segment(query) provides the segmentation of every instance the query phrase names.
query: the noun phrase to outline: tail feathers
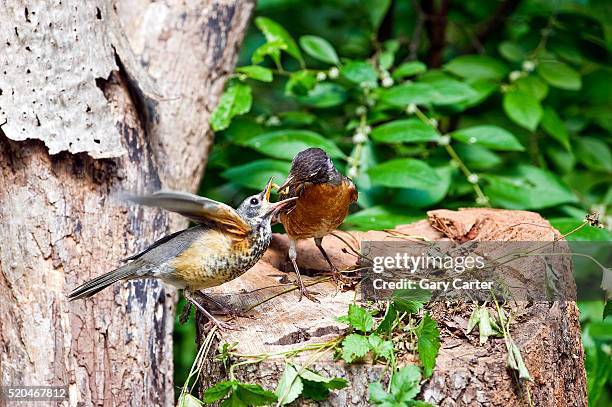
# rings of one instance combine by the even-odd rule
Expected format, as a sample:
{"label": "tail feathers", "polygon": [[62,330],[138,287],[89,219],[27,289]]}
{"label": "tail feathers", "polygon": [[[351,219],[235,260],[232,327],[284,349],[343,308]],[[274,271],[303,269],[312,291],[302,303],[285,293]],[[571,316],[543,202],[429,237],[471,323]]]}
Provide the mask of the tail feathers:
{"label": "tail feathers", "polygon": [[87,282],[73,290],[68,296],[69,301],[90,297],[114,283],[120,280],[135,276],[138,269],[137,265],[133,263],[129,263],[117,269],[97,277]]}

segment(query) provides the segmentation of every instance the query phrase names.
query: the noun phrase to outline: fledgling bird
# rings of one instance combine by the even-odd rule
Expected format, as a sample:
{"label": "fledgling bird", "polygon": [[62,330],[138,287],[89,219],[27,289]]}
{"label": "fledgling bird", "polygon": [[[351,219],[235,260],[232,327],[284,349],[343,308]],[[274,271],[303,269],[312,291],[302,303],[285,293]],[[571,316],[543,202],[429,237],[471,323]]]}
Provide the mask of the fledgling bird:
{"label": "fledgling bird", "polygon": [[322,238],[339,227],[347,216],[350,204],[357,201],[358,193],[354,183],[348,178],[342,175],[334,166],[330,157],[321,148],[309,148],[300,152],[294,157],[288,178],[279,188],[279,200],[283,201],[288,199],[297,198],[295,202],[278,215],[289,238],[289,257],[296,272],[298,285],[300,289],[300,300],[302,295],[314,301],[317,301],[306,289],[302,281],[296,261],[297,255],[296,248],[297,240],[301,239],[314,238],[315,243],[336,277],[341,275],[328,256],[322,245]]}
{"label": "fledgling bird", "polygon": [[244,200],[236,211],[225,204],[203,197],[183,192],[161,191],[148,195],[141,196],[125,195],[126,199],[139,204],[161,208],[178,213],[198,223],[197,225],[162,238],[143,251],[128,258],[131,262],[81,285],[68,295],[69,300],[89,297],[118,281],[142,278],[157,278],[178,288],[183,289],[185,297],[197,307],[215,324],[221,328],[230,328],[230,325],[215,318],[194,298],[197,290],[217,286],[239,277],[253,266],[263,255],[271,242],[271,218],[292,202],[282,201],[273,204],[269,202],[272,178],[263,191]]}

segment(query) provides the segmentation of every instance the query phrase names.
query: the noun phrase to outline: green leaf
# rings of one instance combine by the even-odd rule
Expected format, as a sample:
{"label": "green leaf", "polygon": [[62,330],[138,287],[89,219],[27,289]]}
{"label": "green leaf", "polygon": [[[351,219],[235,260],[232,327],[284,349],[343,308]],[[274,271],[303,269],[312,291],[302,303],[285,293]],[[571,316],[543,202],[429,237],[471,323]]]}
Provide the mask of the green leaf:
{"label": "green leaf", "polygon": [[359,84],[364,83],[371,87],[377,87],[377,75],[375,70],[373,66],[368,63],[361,61],[352,61],[342,67],[340,71],[343,76],[347,79],[354,83]]}
{"label": "green leaf", "polygon": [[302,392],[303,388],[302,379],[299,377],[297,368],[291,364],[287,363],[284,371],[279,381],[275,394],[277,396],[279,405],[285,405],[290,403],[297,399]]}
{"label": "green leaf", "polygon": [[204,391],[203,400],[206,403],[212,403],[219,400],[227,395],[231,391],[233,386],[239,382],[233,381],[222,381],[211,387],[210,387]]}
{"label": "green leaf", "polygon": [[574,69],[562,62],[542,62],[537,67],[537,73],[552,86],[563,89],[570,90],[579,90],[582,85],[580,74]]}
{"label": "green leaf", "polygon": [[397,310],[392,302],[388,307],[387,311],[386,311],[383,319],[378,326],[374,332],[381,333],[389,333],[391,330],[398,316]]}
{"label": "green leaf", "polygon": [[263,33],[268,43],[278,43],[286,45],[286,52],[301,62],[304,62],[300,51],[294,40],[286,30],[282,26],[270,19],[265,17],[257,17],[255,20],[255,24]]}
{"label": "green leaf", "polygon": [[392,295],[393,304],[396,310],[401,313],[405,312],[411,314],[418,312],[423,306],[427,302],[431,299],[432,292],[425,290],[418,288],[420,289],[413,289],[395,290]]}
{"label": "green leaf", "polygon": [[576,139],[575,142],[575,153],[578,160],[580,162],[586,167],[594,171],[612,172],[612,154],[607,144],[603,141],[597,138],[584,136]]}
{"label": "green leaf", "polygon": [[476,144],[496,150],[515,151],[524,151],[524,147],[520,143],[513,134],[497,126],[485,125],[459,129],[451,134],[452,137],[457,140],[467,144]]}
{"label": "green leaf", "polygon": [[254,65],[249,66],[244,66],[236,68],[236,71],[243,74],[252,79],[264,82],[272,82],[273,78],[273,74],[271,70],[267,68],[260,66]]}
{"label": "green leaf", "polygon": [[311,35],[307,35],[300,37],[299,42],[302,48],[307,54],[316,59],[334,65],[339,63],[339,59],[335,50],[331,44],[326,40],[320,37]]}
{"label": "green leaf", "polygon": [[494,336],[495,332],[492,327],[491,322],[490,315],[488,310],[485,306],[481,306],[477,309],[479,309],[478,325],[479,325],[479,339],[481,346],[488,340],[489,336]]}
{"label": "green leaf", "polygon": [[436,129],[418,119],[409,119],[405,120],[397,120],[386,123],[373,129],[371,137],[374,141],[393,144],[407,142],[421,142],[434,141],[438,140],[440,136]]}
{"label": "green leaf", "polygon": [[369,386],[369,402],[373,404],[378,404],[383,405],[386,407],[398,407],[402,405],[397,404],[395,398],[384,390],[382,384],[379,382],[372,382]]}
{"label": "green leaf", "polygon": [[519,371],[519,379],[532,380],[528,370],[525,365],[519,349],[515,342],[510,338],[506,338],[509,344],[509,349],[508,354],[507,363],[510,368]]}
{"label": "green leaf", "polygon": [[412,61],[410,62],[404,63],[400,65],[393,71],[392,76],[395,79],[401,79],[412,76],[417,75],[426,71],[428,69],[424,63],[417,61]]}
{"label": "green leaf", "polygon": [[587,225],[582,227],[580,226],[585,222],[572,218],[553,218],[548,220],[553,227],[557,229],[560,233],[565,234],[570,232],[580,227],[581,229],[565,237],[567,240],[574,241],[608,241],[612,240],[612,233],[608,230]]}
{"label": "green leaf", "polygon": [[437,323],[426,313],[415,331],[418,339],[417,344],[417,348],[421,362],[422,363],[425,377],[430,377],[435,366],[436,359],[440,346],[440,334]]}
{"label": "green leaf", "polygon": [[555,110],[548,106],[544,108],[541,124],[542,128],[554,139],[558,141],[567,151],[571,151],[571,147],[569,141],[569,133],[565,125],[555,111]]}
{"label": "green leaf", "polygon": [[416,208],[422,208],[429,207],[443,200],[450,188],[452,175],[455,170],[449,165],[434,168],[434,170],[440,179],[440,181],[429,185],[428,189],[423,189],[403,188],[398,191],[393,198],[392,203],[397,204],[404,204]]}
{"label": "green leaf", "polygon": [[368,173],[373,184],[394,188],[404,188],[427,189],[434,183],[439,182],[440,178],[433,168],[423,161],[415,159],[404,158],[392,160],[383,163],[369,169]]}
{"label": "green leaf", "polygon": [[466,83],[455,80],[453,79],[442,78],[427,82],[434,90],[434,97],[432,102],[437,105],[450,105],[468,101],[479,96],[479,93],[474,90],[471,86]]}
{"label": "green leaf", "polygon": [[298,97],[297,100],[304,105],[320,108],[327,108],[337,106],[344,103],[348,96],[343,87],[334,83],[323,82],[325,83],[318,83],[307,95]]}
{"label": "green leaf", "polygon": [[408,83],[386,89],[380,90],[379,97],[380,101],[387,103],[393,106],[404,108],[409,104],[413,103],[419,105],[426,105],[432,103],[438,94],[431,85],[424,83]]}
{"label": "green leaf", "polygon": [[248,407],[248,405],[241,400],[238,396],[236,392],[232,392],[229,398],[225,399],[221,404],[220,402],[220,407]]}
{"label": "green leaf", "polygon": [[419,368],[414,365],[408,365],[403,367],[396,372],[391,380],[390,392],[398,402],[405,403],[414,399],[420,391],[420,387],[421,373]]}
{"label": "green leaf", "polygon": [[365,333],[369,332],[372,328],[374,323],[372,315],[368,311],[361,307],[355,304],[350,304],[348,312],[348,321],[351,326],[356,329],[360,331]]}
{"label": "green leaf", "polygon": [[312,90],[317,86],[317,81],[314,72],[306,70],[299,70],[291,74],[285,86],[285,94],[289,95],[302,96],[306,96]]}
{"label": "green leaf", "polygon": [[488,182],[484,192],[491,200],[494,206],[498,206],[509,209],[539,209],[553,206],[564,203],[577,201],[576,196],[552,173],[532,166],[523,164],[516,167],[505,176],[493,175],[483,176]]}
{"label": "green leaf", "polygon": [[498,60],[484,55],[464,55],[455,58],[445,65],[444,69],[454,74],[463,78],[467,78],[471,80],[476,79],[487,79],[500,80],[506,76],[508,72],[508,69],[505,64]]}
{"label": "green leaf", "polygon": [[471,145],[462,144],[458,144],[454,146],[457,153],[470,169],[477,170],[489,169],[500,165],[502,161],[498,155],[479,145],[475,144]]}
{"label": "green leaf", "polygon": [[280,66],[280,54],[282,50],[287,50],[287,45],[280,41],[275,41],[271,42],[268,42],[262,45],[255,50],[252,55],[251,60],[252,64],[258,64],[262,62],[266,56],[270,56],[277,66]]}
{"label": "green leaf", "polygon": [[301,151],[310,147],[318,147],[326,151],[329,156],[333,158],[338,158],[345,157],[344,153],[336,146],[334,142],[314,132],[306,130],[290,129],[286,129],[258,135],[246,141],[244,145],[253,148],[261,153],[275,158],[291,160]]}
{"label": "green leaf", "polygon": [[516,90],[505,93],[503,99],[503,108],[509,118],[516,123],[532,131],[536,129],[543,113],[542,108],[538,100],[531,95],[522,91]]}
{"label": "green leaf", "polygon": [[398,225],[411,223],[424,218],[424,214],[418,215],[406,213],[407,210],[396,209],[385,206],[374,206],[349,215],[344,222],[344,226],[349,229],[366,230],[375,230],[392,229]]}
{"label": "green leaf", "polygon": [[529,75],[520,78],[514,82],[518,90],[528,94],[540,101],[546,97],[548,93],[548,85],[543,81],[536,75]]}
{"label": "green leaf", "polygon": [[362,335],[354,334],[350,334],[343,340],[342,345],[342,353],[341,351],[342,358],[345,362],[350,363],[357,359],[362,357],[366,355],[370,349],[368,339]]}
{"label": "green leaf", "polygon": [[326,400],[329,396],[330,392],[328,388],[323,383],[306,380],[302,379],[303,385],[303,389],[302,394],[303,398],[310,399],[317,401],[322,401]]}
{"label": "green leaf", "polygon": [[606,319],[608,316],[612,315],[612,301],[608,300],[607,300],[605,304],[604,311],[603,309],[602,319]]}
{"label": "green leaf", "polygon": [[240,83],[232,83],[221,97],[218,105],[210,118],[210,123],[214,131],[217,131],[225,129],[229,126],[233,117],[239,115],[246,113],[250,110],[252,103],[251,89],[248,85]]}
{"label": "green leaf", "polygon": [[204,404],[201,401],[194,396],[188,393],[181,393],[181,394],[177,403],[177,407],[200,407]]}
{"label": "green leaf", "polygon": [[260,385],[254,384],[250,384],[238,383],[237,388],[235,392],[240,399],[246,404],[250,406],[260,406],[267,405],[273,403],[277,401],[277,397],[275,393],[264,389]]}
{"label": "green leaf", "polygon": [[525,58],[525,53],[523,49],[517,44],[509,41],[505,41],[499,44],[498,49],[499,53],[506,59],[512,62],[522,62]]}
{"label": "green leaf", "polygon": [[477,305],[473,310],[468,321],[467,328],[467,332],[465,333],[469,334],[472,331],[475,326],[479,324],[481,312],[480,311],[480,306]]}
{"label": "green leaf", "polygon": [[369,17],[369,21],[373,32],[377,31],[385,16],[391,4],[391,0],[361,0],[363,9],[366,11]]}
{"label": "green leaf", "polygon": [[289,172],[291,164],[289,162],[267,159],[251,161],[246,164],[234,167],[227,170],[222,173],[222,177],[240,185],[251,189],[260,190],[265,186],[270,177],[274,176],[277,179],[284,179]]}
{"label": "green leaf", "polygon": [[368,337],[368,341],[371,349],[375,355],[376,358],[383,358],[388,361],[392,361],[394,357],[394,352],[393,343],[389,340],[384,340],[376,334],[372,334]]}
{"label": "green leaf", "polygon": [[574,169],[576,162],[575,156],[572,152],[567,150],[556,144],[552,144],[546,147],[545,152],[556,169],[558,173],[563,174],[568,174]]}

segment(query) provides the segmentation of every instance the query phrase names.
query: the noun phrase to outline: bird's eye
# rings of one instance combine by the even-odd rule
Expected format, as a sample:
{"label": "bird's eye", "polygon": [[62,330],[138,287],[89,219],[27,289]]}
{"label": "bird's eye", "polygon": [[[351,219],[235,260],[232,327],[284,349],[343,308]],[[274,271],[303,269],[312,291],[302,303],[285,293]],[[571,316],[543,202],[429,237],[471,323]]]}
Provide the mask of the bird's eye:
{"label": "bird's eye", "polygon": [[250,203],[252,205],[257,205],[259,202],[260,201],[256,198],[251,198]]}

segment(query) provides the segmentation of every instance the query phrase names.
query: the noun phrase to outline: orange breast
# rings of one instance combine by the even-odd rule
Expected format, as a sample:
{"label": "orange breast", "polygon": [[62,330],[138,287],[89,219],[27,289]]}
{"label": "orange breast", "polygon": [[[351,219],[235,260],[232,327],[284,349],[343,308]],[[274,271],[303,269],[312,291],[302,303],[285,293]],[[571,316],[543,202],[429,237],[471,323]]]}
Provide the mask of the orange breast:
{"label": "orange breast", "polygon": [[280,219],[289,235],[296,239],[304,239],[312,237],[322,237],[337,229],[347,215],[350,203],[356,200],[356,191],[353,185],[346,181],[336,186],[327,184],[310,184],[303,189],[294,209],[288,213],[282,213]]}

